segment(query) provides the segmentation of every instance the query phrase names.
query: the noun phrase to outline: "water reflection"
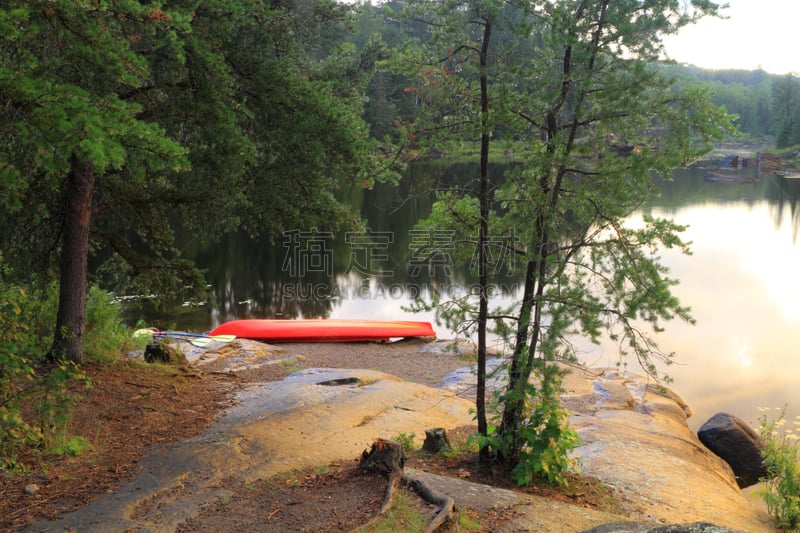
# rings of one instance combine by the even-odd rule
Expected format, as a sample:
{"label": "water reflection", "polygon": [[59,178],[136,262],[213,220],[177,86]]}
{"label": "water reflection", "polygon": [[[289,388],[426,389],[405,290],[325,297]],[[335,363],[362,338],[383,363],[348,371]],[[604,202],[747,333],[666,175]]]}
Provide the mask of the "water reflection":
{"label": "water reflection", "polygon": [[[795,352],[800,343],[800,252],[796,238],[800,221],[800,180],[766,176],[751,184],[704,182],[705,167],[677,171],[672,181],[658,183],[663,195],[647,209],[650,214],[669,218],[688,226],[685,239],[692,242],[692,257],[666,251],[663,259],[680,283],[674,290],[684,304],[691,306],[698,325],[671,323],[660,339],[661,349],[677,352],[677,364],[669,369],[675,388],[696,411],[691,423],[695,428],[717,411],[731,411],[756,426],[761,407],[780,407],[789,403],[791,416],[800,410],[800,359]],[[371,231],[372,242],[384,242],[379,248],[358,248],[360,235],[306,235],[311,242],[296,242],[302,251],[325,251],[324,262],[291,273],[288,262],[301,260],[284,239],[273,242],[233,236],[211,247],[187,247],[187,254],[207,271],[214,297],[212,309],[174,310],[162,316],[137,310],[152,323],[162,320],[165,326],[203,331],[225,320],[250,317],[315,317],[434,320],[432,314],[416,315],[404,310],[413,296],[434,288],[466,292],[468,261],[416,265],[414,251],[422,239],[436,240],[437,235],[416,235],[410,230],[416,221],[430,212],[431,198],[425,193],[436,183],[471,183],[469,166],[423,168],[419,166],[399,188],[379,186],[356,199]],[[593,364],[615,364],[617,349],[609,342],[598,347],[582,346],[584,361]],[[513,275],[502,281],[496,294],[507,300],[516,285]],[[452,333],[436,327],[439,337],[452,337]]]}
{"label": "water reflection", "polygon": [[675,221],[689,226],[686,235],[693,243],[694,256],[665,255],[665,261],[681,283],[675,291],[681,300],[692,307],[697,323],[695,327],[672,324],[663,341],[664,348],[677,352],[683,364],[671,371],[677,382],[676,388],[689,397],[700,422],[725,406],[753,423],[759,416],[758,406],[781,406],[788,403],[799,409],[800,361],[795,351],[800,342],[800,284],[795,280],[800,268],[800,250],[795,243],[796,225],[787,220],[775,222],[777,209],[766,201],[755,205],[739,202],[713,208],[688,207],[674,213]]}
{"label": "water reflection", "polygon": [[[688,227],[684,237],[692,243],[693,256],[666,251],[662,258],[673,276],[681,281],[674,291],[684,304],[691,306],[697,326],[672,322],[660,340],[661,347],[678,355],[678,364],[668,370],[675,381],[674,388],[684,396],[697,414],[690,422],[695,428],[716,412],[728,410],[756,425],[763,412],[758,408],[790,406],[789,412],[800,412],[800,360],[795,352],[800,340],[800,249],[797,245],[799,182],[774,176],[764,177],[756,184],[698,184],[696,170],[677,175],[675,181],[666,186],[667,192],[649,211],[656,216],[667,216]],[[606,345],[594,350],[593,355],[613,353],[613,346]]]}

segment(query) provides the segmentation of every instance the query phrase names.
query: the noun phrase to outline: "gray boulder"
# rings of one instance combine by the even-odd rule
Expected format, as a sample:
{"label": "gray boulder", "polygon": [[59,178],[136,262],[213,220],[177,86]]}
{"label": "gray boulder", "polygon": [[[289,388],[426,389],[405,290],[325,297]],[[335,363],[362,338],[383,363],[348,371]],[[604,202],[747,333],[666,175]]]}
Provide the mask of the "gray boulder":
{"label": "gray boulder", "polygon": [[727,413],[717,413],[700,427],[698,434],[698,438],[708,449],[727,462],[732,467],[738,486],[742,488],[757,484],[760,478],[767,474],[761,456],[763,445],[758,434],[740,418]]}

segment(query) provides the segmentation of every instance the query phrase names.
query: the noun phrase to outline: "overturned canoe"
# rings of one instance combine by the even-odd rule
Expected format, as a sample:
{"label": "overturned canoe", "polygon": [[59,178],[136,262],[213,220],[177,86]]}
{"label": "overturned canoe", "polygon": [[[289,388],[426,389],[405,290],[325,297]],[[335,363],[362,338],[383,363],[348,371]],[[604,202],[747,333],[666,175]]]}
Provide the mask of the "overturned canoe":
{"label": "overturned canoe", "polygon": [[342,342],[387,341],[393,338],[422,337],[435,337],[435,333],[430,322],[338,319],[312,319],[296,320],[274,319],[242,319],[224,323],[207,334],[212,337],[222,335],[235,335],[236,337],[270,342]]}

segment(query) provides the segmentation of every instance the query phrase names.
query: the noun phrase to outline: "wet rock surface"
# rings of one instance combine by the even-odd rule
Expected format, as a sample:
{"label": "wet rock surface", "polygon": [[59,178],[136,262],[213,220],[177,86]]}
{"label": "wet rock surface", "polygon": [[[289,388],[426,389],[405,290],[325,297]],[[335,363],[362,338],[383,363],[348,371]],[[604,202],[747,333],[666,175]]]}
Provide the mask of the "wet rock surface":
{"label": "wet rock surface", "polygon": [[236,395],[237,403],[204,433],[145,460],[141,474],[124,486],[118,493],[101,498],[80,510],[50,524],[34,524],[28,531],[72,529],[79,531],[173,530],[200,511],[204,504],[224,496],[223,480],[241,483],[268,478],[291,470],[324,465],[357,457],[376,436],[391,436],[403,433],[423,435],[426,428],[438,426],[453,427],[470,423],[472,403],[447,391],[406,382],[388,374],[369,370],[307,369],[291,375],[283,381],[255,385]]}

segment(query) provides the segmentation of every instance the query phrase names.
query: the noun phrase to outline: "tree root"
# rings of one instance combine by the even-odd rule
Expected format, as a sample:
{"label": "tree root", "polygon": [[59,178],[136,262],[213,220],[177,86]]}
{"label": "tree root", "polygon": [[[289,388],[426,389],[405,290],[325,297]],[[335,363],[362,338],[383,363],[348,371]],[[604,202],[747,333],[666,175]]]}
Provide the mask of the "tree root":
{"label": "tree root", "polygon": [[439,495],[419,480],[410,478],[403,476],[404,481],[411,489],[415,491],[425,500],[430,503],[439,507],[439,511],[431,520],[423,531],[425,533],[432,533],[449,522],[455,519],[456,514],[455,501],[450,496],[444,495]]}
{"label": "tree root", "polygon": [[388,512],[395,504],[401,486],[406,486],[426,501],[439,507],[439,510],[422,531],[426,533],[433,533],[455,518],[456,512],[454,499],[445,495],[439,495],[425,485],[422,481],[405,476],[403,469],[405,458],[402,453],[402,446],[397,442],[385,439],[375,439],[369,452],[365,450],[362,454],[361,467],[375,470],[388,476],[388,483],[382,505],[379,514],[362,527],[368,528],[385,517]]}

